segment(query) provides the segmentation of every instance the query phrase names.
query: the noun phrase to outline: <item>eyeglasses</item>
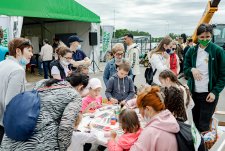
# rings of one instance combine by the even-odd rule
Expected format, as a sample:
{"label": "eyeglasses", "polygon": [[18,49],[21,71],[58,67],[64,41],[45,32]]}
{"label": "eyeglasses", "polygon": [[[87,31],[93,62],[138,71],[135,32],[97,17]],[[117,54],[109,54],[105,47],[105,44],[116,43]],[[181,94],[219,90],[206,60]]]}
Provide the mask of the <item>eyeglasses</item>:
{"label": "eyeglasses", "polygon": [[119,56],[123,56],[124,53],[117,53],[114,55]]}
{"label": "eyeglasses", "polygon": [[72,60],[72,58],[70,57],[62,57],[68,60]]}

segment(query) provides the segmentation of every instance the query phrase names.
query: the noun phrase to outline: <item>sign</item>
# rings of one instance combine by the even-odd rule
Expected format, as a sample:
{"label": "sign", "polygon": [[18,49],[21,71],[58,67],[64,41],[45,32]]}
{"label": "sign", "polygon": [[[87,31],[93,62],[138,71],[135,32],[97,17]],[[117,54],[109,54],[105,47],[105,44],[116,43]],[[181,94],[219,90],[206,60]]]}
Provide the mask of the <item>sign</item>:
{"label": "sign", "polygon": [[113,34],[114,28],[114,26],[102,26],[102,52],[104,52],[104,53],[108,51],[110,48],[110,46]]}
{"label": "sign", "polygon": [[14,38],[22,36],[21,35],[21,33],[23,21],[23,17],[13,16],[2,16],[4,15],[0,16],[0,26],[2,27],[3,31],[3,38],[1,42],[1,45],[5,47],[9,46],[8,45],[8,42]]}

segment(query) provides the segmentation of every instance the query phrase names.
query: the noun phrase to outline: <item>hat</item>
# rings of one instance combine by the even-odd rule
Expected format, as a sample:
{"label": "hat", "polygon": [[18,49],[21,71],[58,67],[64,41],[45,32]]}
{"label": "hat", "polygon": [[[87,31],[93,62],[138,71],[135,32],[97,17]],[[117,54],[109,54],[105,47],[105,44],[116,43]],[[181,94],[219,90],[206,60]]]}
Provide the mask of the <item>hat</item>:
{"label": "hat", "polygon": [[81,40],[78,36],[72,35],[74,36],[70,36],[68,39],[68,43],[77,42],[75,41],[79,42],[83,42],[83,40]]}
{"label": "hat", "polygon": [[93,78],[89,80],[89,82],[88,87],[92,89],[101,88],[102,88],[101,81],[97,78]]}

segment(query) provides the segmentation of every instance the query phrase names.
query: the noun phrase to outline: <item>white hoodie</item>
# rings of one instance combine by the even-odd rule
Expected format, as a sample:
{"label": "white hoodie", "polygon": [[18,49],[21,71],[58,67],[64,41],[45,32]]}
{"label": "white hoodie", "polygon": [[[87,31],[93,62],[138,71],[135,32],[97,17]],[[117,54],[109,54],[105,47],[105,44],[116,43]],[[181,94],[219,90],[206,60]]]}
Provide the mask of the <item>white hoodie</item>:
{"label": "white hoodie", "polygon": [[140,74],[139,59],[139,49],[137,45],[138,44],[133,43],[133,44],[127,47],[128,53],[128,58],[130,62],[132,69],[134,75],[136,75]]}

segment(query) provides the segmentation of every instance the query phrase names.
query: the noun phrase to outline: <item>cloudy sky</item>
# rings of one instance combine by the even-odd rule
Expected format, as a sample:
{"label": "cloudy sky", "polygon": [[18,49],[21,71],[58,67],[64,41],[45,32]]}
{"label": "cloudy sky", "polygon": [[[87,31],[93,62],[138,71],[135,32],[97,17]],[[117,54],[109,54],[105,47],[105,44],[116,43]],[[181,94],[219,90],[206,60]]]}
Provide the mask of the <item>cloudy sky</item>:
{"label": "cloudy sky", "polygon": [[[101,17],[101,25],[115,25],[116,29],[126,28],[132,30],[146,31],[155,36],[163,36],[171,32],[179,34],[184,33],[191,35],[203,13],[205,9],[208,0],[76,0],[81,4],[89,9]],[[221,0],[219,7],[219,10],[215,13],[211,23],[225,23],[225,0]]]}

